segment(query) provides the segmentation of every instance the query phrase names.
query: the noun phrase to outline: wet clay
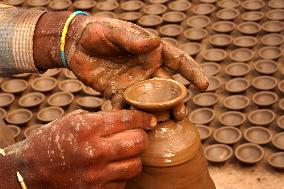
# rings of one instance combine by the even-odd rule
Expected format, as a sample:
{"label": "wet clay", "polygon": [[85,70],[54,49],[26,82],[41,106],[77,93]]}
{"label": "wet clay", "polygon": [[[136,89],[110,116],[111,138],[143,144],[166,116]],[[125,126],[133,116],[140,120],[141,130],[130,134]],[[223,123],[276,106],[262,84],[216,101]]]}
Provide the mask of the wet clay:
{"label": "wet clay", "polygon": [[230,159],[233,155],[233,150],[230,146],[223,144],[214,144],[206,147],[204,151],[206,159],[211,162],[214,163],[222,163]]}

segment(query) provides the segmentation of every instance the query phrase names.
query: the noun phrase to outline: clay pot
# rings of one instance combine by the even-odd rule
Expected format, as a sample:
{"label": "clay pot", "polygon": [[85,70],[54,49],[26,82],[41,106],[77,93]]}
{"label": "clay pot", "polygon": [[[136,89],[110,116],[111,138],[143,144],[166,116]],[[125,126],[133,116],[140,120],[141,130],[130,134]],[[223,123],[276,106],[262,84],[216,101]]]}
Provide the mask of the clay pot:
{"label": "clay pot", "polygon": [[206,16],[200,15],[197,15],[189,17],[187,21],[187,25],[193,28],[204,28],[208,26],[211,22],[210,18]]}
{"label": "clay pot", "polygon": [[210,92],[215,91],[219,89],[221,87],[222,83],[217,77],[209,77],[208,79],[209,85],[207,89],[204,91]]}
{"label": "clay pot", "polygon": [[15,138],[19,137],[20,133],[21,133],[21,129],[17,126],[13,125],[7,125],[7,126],[12,133],[14,139],[17,139]]}
{"label": "clay pot", "polygon": [[260,32],[261,28],[262,27],[258,24],[254,22],[244,22],[240,23],[237,27],[238,31],[244,34],[251,35],[258,34],[256,33]]}
{"label": "clay pot", "polygon": [[188,88],[187,90],[187,94],[185,98],[183,99],[183,103],[187,103],[191,98],[192,94],[190,90]]}
{"label": "clay pot", "polygon": [[255,46],[257,43],[257,39],[256,37],[248,36],[239,36],[241,37],[236,37],[233,41],[234,45],[238,47],[245,48],[249,48]]}
{"label": "clay pot", "polygon": [[235,8],[239,7],[241,3],[240,2],[239,0],[221,0],[217,2],[217,5],[221,8],[225,8],[223,9],[228,8]]}
{"label": "clay pot", "polygon": [[266,128],[257,126],[253,126],[245,130],[244,135],[245,139],[249,142],[257,144],[262,145],[266,144],[270,142],[272,138],[272,134],[270,130]]}
{"label": "clay pot", "polygon": [[249,105],[250,101],[248,97],[241,95],[232,95],[227,97],[226,97],[223,102],[223,105],[227,108],[232,110],[236,110],[237,111],[245,109]]}
{"label": "clay pot", "polygon": [[261,0],[248,0],[244,1],[241,5],[244,9],[248,10],[253,11],[261,9],[265,6],[265,2]]}
{"label": "clay pot", "polygon": [[84,93],[88,95],[95,96],[101,96],[101,93],[89,87],[86,87],[86,85],[83,89]]}
{"label": "clay pot", "polygon": [[113,2],[109,1],[102,1],[100,2],[99,2],[96,4],[96,8],[101,11],[112,11],[118,8],[119,7],[119,3],[114,1]]}
{"label": "clay pot", "polygon": [[15,96],[13,94],[7,93],[0,93],[0,107],[6,107],[13,103],[15,99]]}
{"label": "clay pot", "polygon": [[73,73],[73,72],[67,69],[66,68],[64,74],[66,78],[71,79],[77,79],[77,78]]}
{"label": "clay pot", "polygon": [[73,7],[74,5],[75,9],[80,10],[91,10],[94,6],[95,8],[96,2],[92,0],[77,0],[79,1],[75,1],[73,4]]}
{"label": "clay pot", "polygon": [[235,26],[236,27],[234,23],[230,21],[219,21],[212,24],[212,29],[216,32],[224,33],[228,33],[234,30]]}
{"label": "clay pot", "polygon": [[284,111],[284,98],[280,100],[279,103],[279,108]]}
{"label": "clay pot", "polygon": [[70,80],[65,80],[60,83],[59,84],[58,86],[60,90],[65,91],[71,92],[72,93],[76,93],[80,91],[83,87],[83,85],[80,81],[73,79],[68,79]]}
{"label": "clay pot", "polygon": [[277,87],[280,92],[284,93],[284,80],[280,81]]}
{"label": "clay pot", "polygon": [[192,123],[200,125],[200,124],[202,125],[206,125],[210,123],[214,120],[215,116],[214,110],[207,108],[200,108],[196,109],[189,114],[189,119]]}
{"label": "clay pot", "polygon": [[189,84],[191,83],[179,74],[176,74],[172,76],[173,79],[178,82],[184,85],[185,86],[191,85]]}
{"label": "clay pot", "polygon": [[273,10],[269,10],[266,14],[266,17],[271,20],[280,20],[278,21],[284,20],[284,10],[282,9],[271,9]]}
{"label": "clay pot", "polygon": [[268,161],[269,165],[278,170],[284,170],[284,152],[279,152],[271,154],[268,158]]}
{"label": "clay pot", "polygon": [[32,75],[30,74],[32,73],[25,73],[21,74],[13,75],[13,77],[20,78],[26,78]]}
{"label": "clay pot", "polygon": [[273,145],[277,148],[281,150],[284,150],[284,132],[281,132],[275,135],[274,136],[272,140]]}
{"label": "clay pot", "polygon": [[227,91],[231,93],[241,93],[245,91],[250,87],[250,83],[247,79],[243,78],[234,78],[236,79],[232,79],[226,83],[225,87],[226,91]]}
{"label": "clay pot", "polygon": [[201,66],[206,76],[208,76],[208,77],[217,75],[220,71],[221,70],[221,66],[219,64],[212,62],[208,62],[201,64]]}
{"label": "clay pot", "polygon": [[171,0],[149,0],[150,3],[155,4],[163,4],[168,2]]}
{"label": "clay pot", "polygon": [[216,141],[223,144],[227,144],[229,145],[234,144],[240,141],[242,137],[242,135],[241,131],[237,128],[229,126],[225,127],[218,128],[214,133],[213,136]]}
{"label": "clay pot", "polygon": [[192,9],[192,12],[197,15],[206,15],[210,14],[215,11],[216,7],[212,4],[204,3],[206,4],[199,4],[195,5]]}
{"label": "clay pot", "polygon": [[48,98],[47,103],[51,106],[65,107],[69,105],[73,102],[74,98],[73,94],[69,92],[65,91],[61,91],[63,92],[58,92],[53,94]]}
{"label": "clay pot", "polygon": [[243,163],[248,164],[255,164],[261,161],[264,157],[264,151],[262,147],[256,144],[250,143],[247,143],[240,145],[236,148],[235,153],[236,158]]}
{"label": "clay pot", "polygon": [[206,36],[207,38],[208,33],[205,29],[197,28],[191,28],[184,31],[184,33],[185,38],[186,38],[192,41],[199,41],[205,38]]}
{"label": "clay pot", "polygon": [[240,49],[233,50],[230,55],[231,60],[238,62],[247,62],[251,60],[254,56],[255,54],[253,50],[246,48],[238,48]]}
{"label": "clay pot", "polygon": [[281,49],[277,47],[265,46],[267,47],[261,47],[263,48],[259,49],[258,54],[262,59],[276,59],[280,57],[281,55]]}
{"label": "clay pot", "polygon": [[268,2],[268,6],[271,8],[278,9],[283,9],[284,7],[284,2],[281,0],[271,0]]}
{"label": "clay pot", "polygon": [[233,41],[231,36],[230,35],[222,34],[215,34],[209,37],[209,43],[215,46],[220,47],[225,47],[231,44],[232,42]]}
{"label": "clay pot", "polygon": [[41,93],[37,92],[33,92],[29,93],[25,95],[24,95],[20,98],[18,102],[21,107],[30,108],[35,107],[41,104],[45,99],[45,95]]}
{"label": "clay pot", "polygon": [[281,45],[284,41],[284,37],[280,34],[272,33],[274,34],[268,34],[264,35],[261,39],[261,41],[263,45],[272,46],[277,46]]}
{"label": "clay pot", "polygon": [[49,69],[45,72],[43,74],[39,74],[40,76],[44,76],[55,77],[58,75],[59,75],[59,73],[63,70],[59,68],[55,68],[53,69]]}
{"label": "clay pot", "polygon": [[197,55],[201,50],[201,45],[199,43],[191,42],[187,42],[189,43],[182,44],[180,48],[181,49],[187,53],[188,55],[193,56]]}
{"label": "clay pot", "polygon": [[143,28],[145,29],[149,32],[151,33],[159,36],[159,32],[155,29],[151,28]]}
{"label": "clay pot", "polygon": [[27,4],[32,7],[43,7],[49,4],[50,0],[27,0]]}
{"label": "clay pot", "polygon": [[48,9],[45,7],[32,7],[28,9],[31,10],[37,10],[46,11],[47,13]]}
{"label": "clay pot", "polygon": [[241,13],[241,19],[244,21],[252,22],[256,22],[262,20],[264,17],[264,13],[259,11],[250,11],[246,12],[245,11],[242,15]]}
{"label": "clay pot", "polygon": [[263,31],[268,32],[275,33],[273,32],[278,33],[284,30],[284,23],[280,21],[266,21],[268,22],[264,22],[261,26]]}
{"label": "clay pot", "polygon": [[240,63],[236,62],[238,63],[232,63],[226,66],[225,69],[225,73],[229,75],[229,76],[236,77],[242,77],[246,75],[250,72],[251,69],[250,66],[244,63]]}
{"label": "clay pot", "polygon": [[160,16],[154,15],[144,15],[146,16],[142,16],[138,21],[138,24],[145,27],[154,27],[159,25],[162,24],[163,20]]}
{"label": "clay pot", "polygon": [[9,5],[16,6],[20,6],[26,1],[24,0],[4,0],[4,4],[5,3]]}
{"label": "clay pot", "polygon": [[236,9],[223,9],[219,10],[216,14],[217,18],[221,19],[222,20],[233,20],[239,16],[240,14],[240,12]]}
{"label": "clay pot", "polygon": [[259,90],[270,90],[274,89],[277,85],[278,81],[273,77],[269,76],[259,76],[257,77],[252,80],[252,86]]}
{"label": "clay pot", "polygon": [[179,23],[186,19],[186,14],[182,13],[184,12],[172,11],[171,11],[164,13],[162,16],[163,20],[170,23]]}
{"label": "clay pot", "polygon": [[43,76],[45,77],[39,77],[33,80],[32,79],[31,85],[32,89],[36,91],[43,92],[48,92],[52,90],[56,87],[57,83],[57,80],[55,78],[51,77]]}
{"label": "clay pot", "polygon": [[168,24],[161,26],[159,29],[159,33],[164,36],[171,37],[176,37],[182,33],[182,29],[181,26],[174,24]]}
{"label": "clay pot", "polygon": [[1,86],[2,91],[9,93],[20,93],[26,90],[28,86],[28,85],[27,81],[20,79],[10,79],[12,80],[5,81]]}
{"label": "clay pot", "polygon": [[270,125],[275,119],[275,113],[272,111],[268,109],[261,109],[252,111],[248,114],[248,118],[249,122],[255,125],[263,126],[268,125]]}
{"label": "clay pot", "polygon": [[187,11],[191,6],[192,5],[189,1],[183,0],[175,0],[177,1],[173,1],[168,4],[168,7],[170,10],[184,12],[182,11]]}
{"label": "clay pot", "polygon": [[113,12],[109,11],[99,11],[101,12],[97,12],[96,11],[95,16],[99,17],[112,18],[116,18],[116,16]]}
{"label": "clay pot", "polygon": [[54,0],[50,2],[48,6],[52,9],[56,11],[61,11],[66,10],[72,5],[72,1],[70,0]]}
{"label": "clay pot", "polygon": [[211,107],[213,106],[219,102],[219,98],[217,94],[213,93],[201,93],[199,94],[195,96],[194,95],[193,102],[194,104],[201,107]]}
{"label": "clay pot", "polygon": [[24,132],[25,139],[26,138],[28,138],[32,135],[36,134],[39,130],[39,128],[43,125],[39,124],[41,125],[34,125],[27,128]]}
{"label": "clay pot", "polygon": [[88,97],[82,97],[77,100],[77,104],[81,107],[86,109],[95,110],[99,110],[102,105],[104,102],[104,100],[100,98],[96,97],[86,96]]}
{"label": "clay pot", "polygon": [[207,146],[204,150],[205,156],[207,160],[213,163],[221,163],[225,162],[230,159],[233,155],[233,150],[230,146],[222,144],[215,144]]}
{"label": "clay pot", "polygon": [[31,120],[33,115],[34,114],[30,111],[26,109],[16,109],[11,111],[6,115],[5,120],[9,123],[15,125],[20,125],[25,124]]}
{"label": "clay pot", "polygon": [[202,141],[203,141],[211,137],[212,133],[212,129],[210,127],[203,125],[196,125],[196,127],[200,136],[201,140]]}
{"label": "clay pot", "polygon": [[4,120],[3,119],[5,118],[6,114],[7,114],[5,109],[1,108],[0,109],[0,119]]}
{"label": "clay pot", "polygon": [[111,112],[112,110],[112,105],[110,100],[106,100],[108,101],[104,101],[101,107],[101,111],[106,112]]}
{"label": "clay pot", "polygon": [[54,120],[63,116],[64,114],[64,110],[62,108],[56,107],[46,107],[48,108],[44,108],[40,110],[37,114],[37,119],[43,122],[50,122]]}
{"label": "clay pot", "polygon": [[278,101],[278,95],[276,93],[268,91],[262,91],[254,94],[252,99],[255,104],[262,107],[269,106],[271,106]]}
{"label": "clay pot", "polygon": [[204,3],[214,3],[218,1],[219,0],[199,0],[199,2]]}
{"label": "clay pot", "polygon": [[122,20],[128,21],[130,22],[134,22],[141,18],[142,17],[142,13],[138,12],[125,12],[121,14],[120,14],[119,18]]}
{"label": "clay pot", "polygon": [[203,58],[208,61],[217,62],[223,61],[226,57],[227,54],[225,53],[227,52],[221,49],[213,48],[211,49],[209,49],[205,50],[204,55],[203,53]]}
{"label": "clay pot", "polygon": [[165,13],[167,9],[167,6],[166,6],[162,4],[151,4],[147,5],[143,7],[143,11],[145,14],[154,15],[159,15]]}
{"label": "clay pot", "polygon": [[125,11],[137,11],[143,7],[144,5],[145,4],[141,1],[137,0],[129,0],[131,1],[126,1],[120,4],[120,8]]}
{"label": "clay pot", "polygon": [[222,113],[218,118],[219,122],[223,125],[227,126],[236,127],[240,126],[245,123],[246,119],[245,113],[244,115],[243,113],[236,111],[229,111]]}
{"label": "clay pot", "polygon": [[169,37],[164,37],[160,38],[164,41],[165,41],[175,46],[177,46],[178,42],[177,40]]}

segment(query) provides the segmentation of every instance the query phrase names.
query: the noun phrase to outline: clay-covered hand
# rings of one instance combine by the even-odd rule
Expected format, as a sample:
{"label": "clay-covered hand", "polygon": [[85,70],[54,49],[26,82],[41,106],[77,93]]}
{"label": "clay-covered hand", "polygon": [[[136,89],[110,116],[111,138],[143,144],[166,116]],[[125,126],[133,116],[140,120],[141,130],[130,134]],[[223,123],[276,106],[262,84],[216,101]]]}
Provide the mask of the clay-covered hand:
{"label": "clay-covered hand", "polygon": [[147,144],[147,136],[143,129],[152,129],[156,124],[156,120],[152,115],[134,110],[123,110],[115,112],[106,113],[102,112],[98,113],[90,113],[82,110],[78,110],[60,119],[42,127],[39,132],[33,135],[28,139],[7,149],[8,156],[14,156],[18,161],[19,166],[17,169],[24,177],[27,185],[29,189],[42,189],[46,188],[61,189],[66,188],[70,189],[74,188],[94,189],[122,189],[125,185],[125,181],[137,175],[141,170],[141,162],[139,155],[144,151]]}

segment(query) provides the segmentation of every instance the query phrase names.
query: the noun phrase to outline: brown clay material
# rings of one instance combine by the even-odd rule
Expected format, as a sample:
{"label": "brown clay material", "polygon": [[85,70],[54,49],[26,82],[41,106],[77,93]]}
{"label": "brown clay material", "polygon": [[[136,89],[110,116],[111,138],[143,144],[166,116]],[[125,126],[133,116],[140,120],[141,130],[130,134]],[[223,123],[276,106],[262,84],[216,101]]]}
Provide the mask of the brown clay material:
{"label": "brown clay material", "polygon": [[77,104],[81,107],[86,109],[95,110],[99,110],[104,102],[104,100],[100,98],[96,97],[86,96],[88,97],[82,97],[77,100]]}
{"label": "brown clay material", "polygon": [[273,32],[277,33],[280,32],[284,30],[284,23],[280,21],[266,21],[268,22],[264,22],[261,26],[263,31],[268,32],[275,33]]}
{"label": "brown clay material", "polygon": [[28,138],[32,135],[36,134],[37,133],[39,129],[42,125],[34,125],[29,127],[24,131],[24,135],[27,139]]}
{"label": "brown clay material", "polygon": [[24,0],[4,0],[4,4],[5,3],[9,5],[16,6],[20,6],[26,1]]}
{"label": "brown clay material", "polygon": [[249,142],[257,144],[262,145],[269,143],[272,139],[272,134],[270,130],[266,128],[257,126],[253,126],[245,130],[244,135],[245,139]]}
{"label": "brown clay material", "polygon": [[241,5],[244,9],[248,10],[253,11],[261,9],[265,6],[265,2],[262,0],[248,0],[244,1]]}
{"label": "brown clay material", "polygon": [[172,76],[173,79],[178,82],[184,85],[185,86],[191,85],[189,84],[191,83],[179,74],[176,74]]}
{"label": "brown clay material", "polygon": [[240,23],[237,27],[238,31],[244,34],[248,35],[252,35],[256,34],[261,30],[261,26],[258,24],[254,22],[244,22]]}
{"label": "brown clay material", "polygon": [[242,77],[248,74],[251,70],[250,66],[248,64],[236,62],[237,63],[232,63],[226,66],[225,69],[225,73],[232,77]]}
{"label": "brown clay material", "polygon": [[203,125],[196,125],[196,127],[200,136],[201,140],[204,141],[209,138],[211,137],[212,133],[212,129],[210,127]]}
{"label": "brown clay material", "polygon": [[193,28],[204,28],[208,26],[211,22],[211,19],[209,17],[201,15],[196,15],[194,16],[193,16],[189,18],[188,17],[187,24],[187,25]]}
{"label": "brown clay material", "polygon": [[260,91],[262,92],[258,92],[253,95],[252,100],[255,104],[261,107],[271,106],[278,101],[278,97],[277,93],[268,91]]}
{"label": "brown clay material", "polygon": [[262,147],[256,144],[250,143],[246,143],[238,146],[235,151],[235,155],[237,159],[243,163],[248,164],[255,164],[261,161],[264,157],[264,151]]}
{"label": "brown clay material", "polygon": [[89,87],[86,87],[86,85],[83,89],[84,93],[88,95],[95,96],[101,96],[101,93]]}
{"label": "brown clay material", "polygon": [[96,5],[96,8],[101,11],[112,11],[118,8],[119,7],[119,3],[118,2],[102,1],[100,3],[99,1]]}
{"label": "brown clay material", "polygon": [[202,3],[214,3],[218,1],[219,0],[198,0]]}
{"label": "brown clay material", "polygon": [[200,125],[200,124],[202,125],[206,125],[213,121],[215,117],[215,114],[213,110],[208,108],[199,108],[194,110],[190,113],[189,118],[189,119],[192,123]]}
{"label": "brown clay material", "polygon": [[282,98],[279,102],[279,107],[283,112],[284,110],[284,98]]}
{"label": "brown clay material", "polygon": [[280,171],[284,170],[284,152],[279,152],[271,154],[268,158],[268,161],[269,165],[270,165],[277,170],[282,170]]}
{"label": "brown clay material", "polygon": [[205,29],[197,28],[190,28],[184,31],[184,36],[188,39],[194,41],[199,41],[205,38],[206,36],[207,38],[208,33]]}
{"label": "brown clay material", "polygon": [[168,37],[162,37],[161,39],[170,43],[175,46],[179,45],[178,44],[178,41],[176,39]]}
{"label": "brown clay material", "polygon": [[142,1],[136,0],[129,0],[131,1],[126,1],[120,4],[120,8],[125,11],[137,11],[143,7],[144,3]]}
{"label": "brown clay material", "polygon": [[116,18],[116,14],[112,13],[114,12],[108,11],[102,11],[98,12],[95,12],[95,15],[99,17],[114,18]]}
{"label": "brown clay material", "polygon": [[253,50],[246,48],[238,48],[240,49],[233,50],[230,55],[231,60],[238,62],[245,62],[249,61],[253,58],[255,54]]}
{"label": "brown clay material", "polygon": [[270,90],[274,89],[277,86],[278,80],[271,76],[259,76],[255,78],[252,81],[252,86],[257,89],[260,90]]}
{"label": "brown clay material", "polygon": [[56,77],[58,74],[59,76],[59,73],[63,70],[59,68],[53,68],[55,69],[50,69],[43,73],[44,74],[40,74],[38,75],[43,76]]}
{"label": "brown clay material", "polygon": [[189,1],[183,0],[175,0],[177,1],[173,1],[168,4],[168,7],[170,10],[184,12],[182,11],[186,11],[191,7],[191,3]]}
{"label": "brown clay material", "polygon": [[25,73],[21,74],[13,75],[13,77],[20,78],[27,78],[32,75],[30,74],[32,73]]}
{"label": "brown clay material", "polygon": [[213,49],[208,49],[204,52],[203,57],[205,60],[214,62],[218,62],[223,61],[226,57],[227,56],[226,51],[222,50],[223,49],[211,48]]}
{"label": "brown clay material", "polygon": [[9,93],[0,93],[0,107],[6,107],[13,103],[15,99],[15,96],[13,94]]}
{"label": "brown clay material", "polygon": [[203,107],[213,107],[215,105],[219,102],[219,98],[217,94],[213,93],[202,93],[195,95],[193,99],[193,103],[198,106]]}
{"label": "brown clay material", "polygon": [[77,78],[73,73],[73,72],[67,69],[66,68],[64,74],[66,78],[71,79],[77,79]]}
{"label": "brown clay material", "polygon": [[223,163],[230,159],[233,155],[233,151],[231,147],[227,145],[223,144],[215,144],[207,146],[204,150],[205,156],[207,160],[213,163]]}
{"label": "brown clay material", "polygon": [[81,10],[91,10],[96,4],[96,2],[92,0],[79,0],[75,2],[74,1],[73,6],[76,8],[74,9]]}
{"label": "brown clay material", "polygon": [[258,41],[256,37],[250,36],[238,36],[240,37],[236,37],[233,41],[234,45],[238,47],[244,48],[248,48],[252,47],[256,45]]}
{"label": "brown clay material", "polygon": [[179,23],[186,19],[186,14],[182,13],[184,12],[172,11],[171,11],[164,13],[162,16],[163,20],[170,23]]}
{"label": "brown clay material", "polygon": [[185,98],[183,100],[184,103],[190,102],[188,101],[191,99],[192,95],[191,91],[188,89],[187,90],[187,94]]}
{"label": "brown clay material", "polygon": [[143,11],[145,14],[154,15],[159,15],[165,13],[167,9],[167,6],[166,6],[162,4],[151,4],[147,5],[143,7]]}
{"label": "brown clay material", "polygon": [[266,16],[268,19],[273,20],[277,20],[279,21],[284,20],[284,10],[282,9],[274,9],[267,11]]}
{"label": "brown clay material", "polygon": [[134,22],[141,18],[142,17],[142,13],[138,12],[125,12],[121,14],[120,13],[119,17],[122,21],[123,20],[131,22]]}
{"label": "brown clay material", "polygon": [[142,16],[138,21],[138,24],[145,27],[154,27],[160,25],[163,21],[163,20],[160,16],[154,15],[144,15],[146,16]]}
{"label": "brown clay material", "polygon": [[64,110],[62,108],[56,107],[46,107],[48,108],[44,108],[40,110],[37,114],[37,119],[43,122],[50,122],[54,120],[63,116],[64,114]]}
{"label": "brown clay material", "polygon": [[225,97],[224,102],[223,100],[223,105],[227,108],[233,110],[242,110],[246,108],[250,103],[250,99],[248,97],[241,95],[230,95],[232,96]]}
{"label": "brown clay material", "polygon": [[112,110],[112,105],[110,100],[107,100],[106,102],[105,100],[101,107],[101,111],[106,112],[111,112]]}
{"label": "brown clay material", "polygon": [[149,0],[150,3],[157,4],[163,4],[168,2],[171,0]]}
{"label": "brown clay material", "polygon": [[45,7],[33,7],[28,9],[33,10],[37,10],[46,11],[47,13],[48,9]]}
{"label": "brown clay material", "polygon": [[74,97],[72,93],[65,91],[60,91],[62,92],[58,92],[53,94],[48,98],[47,103],[51,106],[65,107],[71,104],[74,99]]}
{"label": "brown clay material", "polygon": [[216,141],[220,143],[229,145],[234,144],[240,141],[242,137],[242,133],[241,132],[238,128],[227,126],[226,127],[222,127],[217,129],[214,133],[213,136]]}
{"label": "brown clay material", "polygon": [[32,7],[43,7],[49,4],[50,0],[27,0],[27,4]]}
{"label": "brown clay material", "polygon": [[217,5],[221,8],[235,8],[239,7],[241,3],[240,2],[239,0],[219,0],[217,3]]}
{"label": "brown clay material", "polygon": [[159,33],[164,36],[171,37],[176,37],[182,33],[182,29],[181,26],[180,26],[176,24],[166,24],[168,25],[164,25],[159,28]]}
{"label": "brown clay material", "polygon": [[14,139],[15,139],[20,135],[21,131],[21,130],[18,126],[12,125],[7,125],[7,126],[10,130],[12,133]]}
{"label": "brown clay material", "polygon": [[215,11],[216,7],[212,4],[207,3],[201,4],[203,3],[195,5],[192,9],[192,12],[197,15],[206,15],[210,14]]}
{"label": "brown clay material", "polygon": [[230,35],[222,34],[215,34],[209,37],[209,43],[215,46],[220,47],[225,47],[231,44],[233,40],[231,36]]}
{"label": "brown clay material", "polygon": [[277,148],[281,150],[284,150],[284,132],[279,132],[278,134],[274,135],[273,139],[272,140],[273,145]]}
{"label": "brown clay material", "polygon": [[72,4],[72,1],[70,0],[54,0],[49,3],[49,7],[54,10],[59,11],[67,10]]}
{"label": "brown clay material", "polygon": [[213,76],[208,78],[209,85],[207,89],[204,91],[210,92],[215,91],[219,89],[221,87],[222,83],[218,77]]}
{"label": "brown clay material", "polygon": [[284,80],[282,80],[282,82],[281,80],[277,86],[278,90],[283,93],[284,93]]}
{"label": "brown clay material", "polygon": [[281,45],[284,41],[284,37],[280,34],[274,33],[270,34],[268,34],[264,35],[261,39],[261,43],[264,45],[271,46],[277,46]]}
{"label": "brown clay material", "polygon": [[264,13],[260,11],[247,11],[249,12],[245,12],[241,14],[241,18],[243,21],[256,22],[262,20],[264,17]]}
{"label": "brown clay material", "polygon": [[217,75],[220,71],[221,70],[221,66],[219,64],[212,62],[204,62],[206,63],[202,63],[201,66],[206,76],[209,77]]}
{"label": "brown clay material", "polygon": [[248,118],[249,122],[255,125],[264,126],[269,126],[275,119],[275,113],[272,111],[268,109],[261,109],[252,111],[248,114]]}
{"label": "brown clay material", "polygon": [[2,119],[3,120],[7,114],[5,109],[1,108],[0,109],[0,119]]}
{"label": "brown clay material", "polygon": [[235,26],[236,27],[234,23],[230,21],[218,21],[212,24],[212,29],[216,32],[224,33],[228,33],[234,30]]}
{"label": "brown clay material", "polygon": [[61,82],[60,82],[58,86],[60,90],[67,91],[72,93],[76,93],[80,91],[83,87],[83,85],[79,80],[71,79],[69,80],[65,80]]}
{"label": "brown clay material", "polygon": [[284,2],[281,0],[272,0],[268,2],[268,5],[270,8],[277,9],[277,8],[282,9],[284,8]]}
{"label": "brown clay material", "polygon": [[179,47],[184,51],[188,54],[188,55],[193,56],[197,55],[201,50],[201,45],[199,43],[193,42],[190,42],[183,44]]}
{"label": "brown clay material", "polygon": [[250,83],[247,79],[243,78],[236,78],[234,79],[233,79],[227,82],[225,86],[226,91],[230,92],[231,93],[241,93],[245,91],[250,87]]}
{"label": "brown clay material", "polygon": [[13,110],[8,113],[7,114],[5,118],[6,121],[11,124],[16,125],[20,125],[25,124],[31,120],[33,115],[34,114],[30,111],[26,109],[15,109],[17,110]]}
{"label": "brown clay material", "polygon": [[[156,29],[152,28],[144,28],[151,33],[152,33],[159,36],[160,35],[158,31]],[[167,36],[166,38],[168,38]],[[171,39],[173,39],[172,37]],[[164,38],[165,38],[165,37],[164,36]],[[176,42],[177,44],[177,41]]]}
{"label": "brown clay material", "polygon": [[222,125],[234,127],[238,127],[245,123],[246,119],[246,115],[240,112],[236,111],[229,111],[222,113],[218,118],[219,121]]}
{"label": "brown clay material", "polygon": [[20,93],[26,90],[28,86],[28,85],[27,81],[20,79],[12,79],[7,81],[3,83],[2,83],[1,87],[2,91],[9,93]]}
{"label": "brown clay material", "polygon": [[280,48],[276,47],[267,46],[265,47],[261,47],[263,48],[259,49],[258,54],[262,59],[277,59],[281,56],[281,52],[282,53]]}
{"label": "brown clay material", "polygon": [[30,108],[38,106],[45,100],[45,95],[41,93],[37,92],[33,92],[29,93],[25,95],[24,95],[19,99],[18,104],[22,107],[26,108]]}
{"label": "brown clay material", "polygon": [[48,92],[52,90],[56,87],[57,84],[57,80],[55,78],[51,77],[43,76],[45,77],[40,77],[33,80],[32,79],[31,85],[32,89],[36,91],[43,92]]}
{"label": "brown clay material", "polygon": [[221,19],[222,20],[233,20],[240,15],[240,12],[236,9],[223,9],[219,10],[216,14],[217,18]]}

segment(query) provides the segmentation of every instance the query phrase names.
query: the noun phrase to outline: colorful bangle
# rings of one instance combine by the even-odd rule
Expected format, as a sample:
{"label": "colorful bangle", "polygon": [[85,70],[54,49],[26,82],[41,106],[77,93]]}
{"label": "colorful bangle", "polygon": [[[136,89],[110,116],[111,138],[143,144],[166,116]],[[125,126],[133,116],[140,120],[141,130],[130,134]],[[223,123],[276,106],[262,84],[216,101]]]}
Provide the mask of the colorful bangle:
{"label": "colorful bangle", "polygon": [[66,37],[68,30],[69,26],[71,22],[75,17],[77,15],[87,15],[85,16],[91,15],[87,13],[82,11],[78,11],[74,12],[70,15],[65,23],[62,33],[61,38],[60,50],[60,54],[63,66],[67,68],[68,66],[65,55],[65,45]]}
{"label": "colorful bangle", "polygon": [[15,173],[17,174],[17,179],[22,189],[27,189],[27,185],[25,183],[24,179],[20,173],[19,172]]}

